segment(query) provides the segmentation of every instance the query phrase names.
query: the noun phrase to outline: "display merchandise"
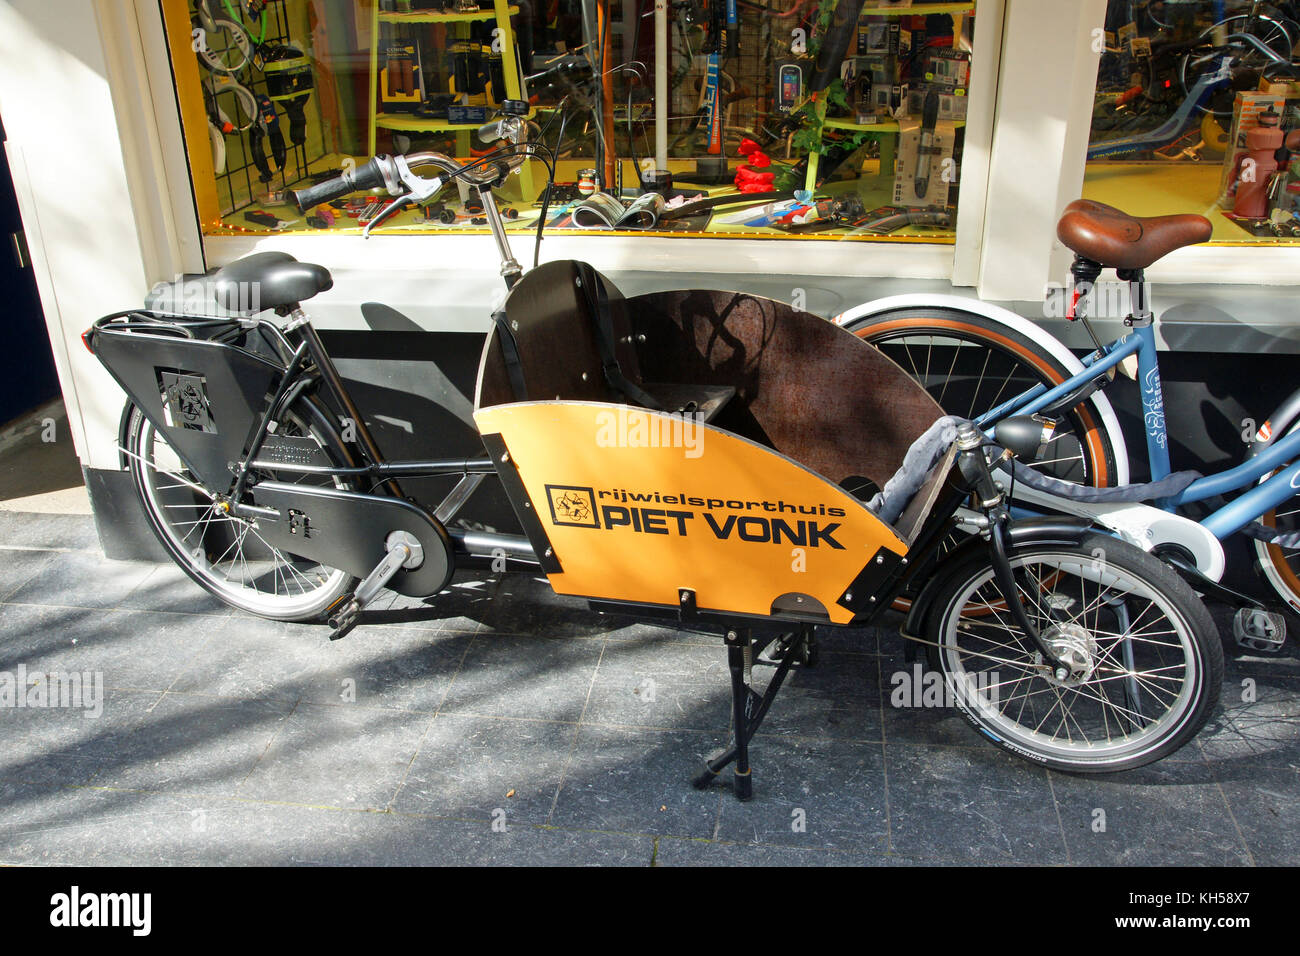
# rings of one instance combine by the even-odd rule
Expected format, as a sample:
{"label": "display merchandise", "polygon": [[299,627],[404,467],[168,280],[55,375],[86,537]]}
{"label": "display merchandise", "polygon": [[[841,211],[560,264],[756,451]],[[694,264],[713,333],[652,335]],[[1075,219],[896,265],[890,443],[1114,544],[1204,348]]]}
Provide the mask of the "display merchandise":
{"label": "display merchandise", "polygon": [[[366,207],[344,206],[298,214],[287,206],[287,190],[325,179],[374,153],[434,149],[467,160],[482,152],[473,135],[503,102],[527,102],[531,134],[557,155],[559,181],[579,183],[577,198],[546,197],[548,225],[616,233],[953,242],[973,48],[975,2],[882,3],[865,0],[680,0],[669,4],[666,30],[656,31],[653,1],[565,0],[549,5],[501,0],[178,0],[163,6],[201,224],[205,234],[364,229]],[[416,205],[394,213],[388,227],[411,233],[481,231],[480,219],[451,198],[433,215]],[[541,167],[529,162],[502,192],[521,214],[510,228],[528,229],[542,214]],[[734,216],[734,196],[795,191],[813,216]],[[572,204],[599,191],[626,210],[647,191],[658,192],[665,209],[590,216]],[[892,227],[882,232],[856,213],[889,206]],[[665,216],[687,198],[718,201],[687,216]],[[654,75],[661,58],[667,75]]]}
{"label": "display merchandise", "polygon": [[1146,216],[1185,213],[1204,214],[1212,223],[1212,242],[1262,244],[1289,243],[1300,237],[1295,197],[1300,190],[1300,167],[1291,151],[1300,144],[1300,4],[1283,0],[1267,3],[1239,0],[1189,0],[1177,3],[1110,0],[1099,67],[1084,196]]}

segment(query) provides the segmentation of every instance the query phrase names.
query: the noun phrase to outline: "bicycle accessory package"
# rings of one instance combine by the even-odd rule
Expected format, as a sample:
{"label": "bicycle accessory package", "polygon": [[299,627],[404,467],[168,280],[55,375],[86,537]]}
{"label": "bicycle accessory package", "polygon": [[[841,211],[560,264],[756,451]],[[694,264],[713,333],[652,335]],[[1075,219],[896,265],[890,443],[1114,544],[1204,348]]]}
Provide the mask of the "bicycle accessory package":
{"label": "bicycle accessory package", "polygon": [[240,72],[247,66],[252,56],[254,44],[243,26],[234,20],[212,14],[206,0],[201,0],[198,13],[192,24],[196,35],[195,52],[200,64],[213,73],[232,75]]}
{"label": "bicycle accessory package", "polygon": [[946,207],[949,203],[950,186],[954,180],[953,154],[956,137],[956,128],[953,122],[934,120],[932,110],[937,110],[937,94],[922,118],[904,118],[900,120],[900,138],[896,172],[894,179],[893,204],[901,206]]}
{"label": "bicycle accessory package", "polygon": [[840,77],[841,65],[855,36],[859,16],[864,0],[842,0],[835,6],[833,17],[822,40],[809,86],[812,93],[819,93]]}
{"label": "bicycle accessory package", "polygon": [[804,68],[811,60],[794,60],[778,61],[776,68],[776,108],[779,113],[788,114],[802,101],[804,86]]}
{"label": "bicycle accessory package", "polygon": [[1229,153],[1223,164],[1220,178],[1218,203],[1221,208],[1228,209],[1233,208],[1238,184],[1238,175],[1249,150],[1248,135],[1260,124],[1260,118],[1268,113],[1282,114],[1286,107],[1285,99],[1274,94],[1249,92],[1237,94],[1234,100],[1233,117],[1228,143]]}
{"label": "bicycle accessory package", "polygon": [[264,149],[264,141],[269,138],[271,146],[271,157],[277,170],[284,172],[287,150],[275,108],[269,97],[265,95],[260,95],[256,97],[258,109],[258,117],[249,134],[251,152],[256,166],[259,171],[259,179],[264,183],[270,182],[273,177],[273,173]]}
{"label": "bicycle accessory package", "polygon": [[276,44],[263,47],[259,52],[270,99],[283,107],[289,120],[289,142],[294,145],[302,145],[306,139],[306,124],[305,107],[315,84],[310,61],[296,45]]}
{"label": "bicycle accessory package", "polygon": [[935,130],[938,119],[939,98],[937,92],[932,91],[925,97],[922,115],[922,121],[917,149],[917,165],[914,185],[916,198],[921,201],[927,198],[929,191],[932,155],[937,151],[935,145]]}
{"label": "bicycle accessory package", "polygon": [[478,95],[485,92],[487,81],[485,70],[482,44],[477,41],[465,40],[453,43],[451,49],[453,63],[452,92],[458,94]]}
{"label": "bicycle accessory package", "polygon": [[380,71],[380,98],[384,112],[412,112],[424,102],[424,90],[419,45],[415,40],[405,41],[398,40],[389,44],[385,52],[385,64]]}

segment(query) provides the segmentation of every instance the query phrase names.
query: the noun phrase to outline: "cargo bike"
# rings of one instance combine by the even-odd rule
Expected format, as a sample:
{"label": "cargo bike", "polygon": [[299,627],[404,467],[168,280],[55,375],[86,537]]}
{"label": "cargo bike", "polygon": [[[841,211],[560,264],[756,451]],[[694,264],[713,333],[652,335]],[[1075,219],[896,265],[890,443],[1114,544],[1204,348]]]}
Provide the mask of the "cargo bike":
{"label": "cargo bike", "polygon": [[[991,742],[1041,765],[1080,773],[1122,770],[1162,758],[1193,738],[1216,702],[1224,664],[1215,626],[1193,591],[1157,559],[1070,516],[1013,521],[989,463],[1015,455],[1031,461],[1047,440],[1037,419],[1009,419],[991,440],[969,422],[948,416],[900,366],[847,330],[774,300],[731,291],[684,290],[625,297],[591,265],[553,260],[524,272],[512,254],[492,192],[530,155],[548,159],[518,116],[506,115],[480,134],[503,145],[467,165],[436,153],[384,156],[297,194],[304,209],[363,189],[387,192],[393,203],[426,202],[458,180],[479,193],[499,251],[508,294],[492,317],[479,362],[473,415],[484,449],[477,457],[440,457],[434,434],[425,460],[387,459],[302,305],[333,284],[327,269],[275,252],[249,255],[210,277],[225,310],[206,316],[140,308],[99,319],[84,340],[128,395],[120,452],[152,529],[170,556],[196,582],[233,607],[278,620],[321,620],[336,639],[365,624],[365,609],[383,589],[436,602],[458,566],[544,574],[555,592],[588,600],[591,608],[719,634],[727,649],[733,703],[731,744],[693,780],[703,789],[731,765],[735,796],[752,796],[750,745],[791,669],[815,664],[817,629],[861,627],[885,615],[901,594],[912,599],[900,635],[924,648],[959,711]],[[497,482],[509,500],[519,528],[494,531],[457,525],[457,514],[485,481]],[[456,484],[439,502],[414,500],[402,484],[428,476],[453,476]]]}

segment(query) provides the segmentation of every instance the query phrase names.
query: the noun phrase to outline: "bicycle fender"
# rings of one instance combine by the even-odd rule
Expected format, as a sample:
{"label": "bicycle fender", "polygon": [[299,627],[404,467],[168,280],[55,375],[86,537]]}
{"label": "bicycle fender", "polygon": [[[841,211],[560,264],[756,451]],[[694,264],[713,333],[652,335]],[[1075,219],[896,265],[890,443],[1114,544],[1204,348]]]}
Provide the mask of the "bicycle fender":
{"label": "bicycle fender", "polygon": [[[1047,543],[1076,544],[1093,529],[1092,521],[1084,517],[1052,515],[1013,520],[1006,526],[1006,539],[1011,549],[1031,544]],[[912,604],[900,632],[905,638],[921,636],[925,631],[926,619],[935,604],[935,596],[946,584],[950,573],[941,569],[928,581]],[[990,545],[984,537],[977,534],[961,544],[943,559],[943,568],[957,569],[967,554],[976,549],[988,549]]]}
{"label": "bicycle fender", "polygon": [[[1069,348],[1030,320],[1008,309],[965,296],[915,293],[882,298],[854,306],[831,319],[836,324],[844,328],[859,320],[897,309],[922,307],[941,308],[985,318],[1004,326],[1041,346],[1072,374],[1084,371],[1084,366]],[[1130,484],[1128,451],[1118,420],[1107,397],[1099,392],[1091,397],[1113,446],[1116,459],[1116,485]]]}

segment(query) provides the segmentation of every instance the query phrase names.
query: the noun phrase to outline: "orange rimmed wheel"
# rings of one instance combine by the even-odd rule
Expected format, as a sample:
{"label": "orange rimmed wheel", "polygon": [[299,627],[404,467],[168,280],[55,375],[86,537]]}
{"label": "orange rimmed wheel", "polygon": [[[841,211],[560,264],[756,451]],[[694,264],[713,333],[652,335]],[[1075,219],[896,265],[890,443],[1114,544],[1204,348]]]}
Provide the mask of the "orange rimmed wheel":
{"label": "orange rimmed wheel", "polygon": [[[1074,374],[1044,347],[1000,323],[978,315],[945,308],[908,307],[866,317],[846,326],[909,372],[947,412],[972,419],[1040,383],[1052,388]],[[1095,487],[1114,485],[1117,473],[1114,445],[1091,398],[1071,410],[1060,420],[1047,453],[1033,467],[1053,477]],[[945,547],[955,546],[964,536],[955,533]],[[901,598],[894,607],[905,610],[909,603]]]}

